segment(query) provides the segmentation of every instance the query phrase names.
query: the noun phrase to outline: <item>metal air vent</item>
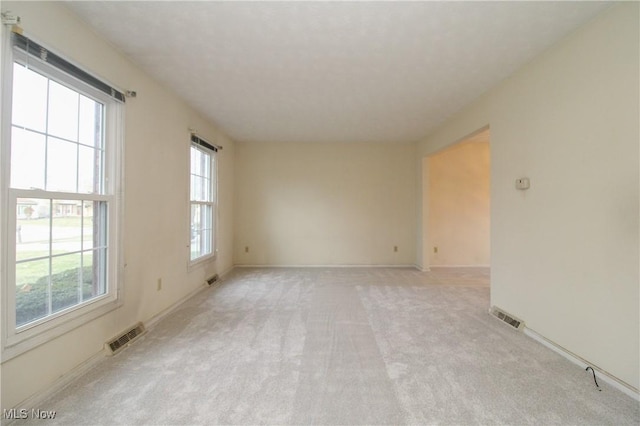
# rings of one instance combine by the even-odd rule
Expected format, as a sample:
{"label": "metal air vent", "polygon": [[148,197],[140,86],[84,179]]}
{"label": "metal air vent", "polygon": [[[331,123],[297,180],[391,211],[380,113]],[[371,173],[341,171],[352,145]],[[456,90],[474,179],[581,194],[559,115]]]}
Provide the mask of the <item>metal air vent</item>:
{"label": "metal air vent", "polygon": [[146,331],[142,323],[138,323],[137,325],[125,332],[119,336],[106,343],[106,346],[109,348],[111,356],[123,349],[146,332]]}
{"label": "metal air vent", "polygon": [[493,316],[499,320],[507,324],[513,328],[517,330],[521,330],[524,326],[524,322],[521,320],[513,316],[494,306],[490,311]]}

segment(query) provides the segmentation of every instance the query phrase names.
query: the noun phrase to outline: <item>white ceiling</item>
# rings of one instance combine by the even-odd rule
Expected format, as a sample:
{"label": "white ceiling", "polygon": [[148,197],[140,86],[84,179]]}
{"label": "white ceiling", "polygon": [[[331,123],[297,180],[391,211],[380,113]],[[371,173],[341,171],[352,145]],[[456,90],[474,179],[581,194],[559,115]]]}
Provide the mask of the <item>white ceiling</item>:
{"label": "white ceiling", "polygon": [[268,142],[404,142],[421,140],[439,124],[608,6],[601,2],[168,2],[87,2],[67,2],[80,17],[150,74],[177,93],[234,140]]}

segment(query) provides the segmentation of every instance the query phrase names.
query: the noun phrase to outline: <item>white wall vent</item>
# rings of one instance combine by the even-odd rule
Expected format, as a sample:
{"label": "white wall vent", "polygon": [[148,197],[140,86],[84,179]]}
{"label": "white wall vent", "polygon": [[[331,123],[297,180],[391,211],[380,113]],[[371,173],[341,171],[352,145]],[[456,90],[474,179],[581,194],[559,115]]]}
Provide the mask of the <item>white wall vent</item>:
{"label": "white wall vent", "polygon": [[517,330],[522,330],[524,327],[524,322],[521,320],[513,316],[494,306],[490,309],[490,314],[499,320],[507,324],[513,328]]}
{"label": "white wall vent", "polygon": [[210,286],[217,282],[218,282],[219,278],[218,274],[215,274],[206,280],[207,284]]}
{"label": "white wall vent", "polygon": [[107,342],[106,346],[109,350],[109,354],[113,355],[120,351],[129,345],[135,340],[141,336],[146,333],[146,331],[142,323],[138,323],[132,328],[126,331],[117,337]]}

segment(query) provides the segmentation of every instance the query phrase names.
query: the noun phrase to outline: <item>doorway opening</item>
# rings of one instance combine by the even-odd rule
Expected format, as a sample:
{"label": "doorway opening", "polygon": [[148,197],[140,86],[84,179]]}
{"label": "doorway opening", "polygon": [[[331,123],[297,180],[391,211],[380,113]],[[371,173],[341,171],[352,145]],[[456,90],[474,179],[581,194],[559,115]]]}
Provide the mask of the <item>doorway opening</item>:
{"label": "doorway opening", "polygon": [[490,268],[490,132],[488,126],[443,150],[423,158],[423,248],[423,264],[426,269],[437,267],[467,267]]}

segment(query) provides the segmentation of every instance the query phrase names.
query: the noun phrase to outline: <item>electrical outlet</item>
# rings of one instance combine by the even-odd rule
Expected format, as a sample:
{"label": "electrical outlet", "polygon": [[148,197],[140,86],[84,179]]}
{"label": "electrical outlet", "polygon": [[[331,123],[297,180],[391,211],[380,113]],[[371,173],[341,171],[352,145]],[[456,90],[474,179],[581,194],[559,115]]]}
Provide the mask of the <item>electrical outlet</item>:
{"label": "electrical outlet", "polygon": [[525,178],[522,178],[516,179],[515,185],[517,190],[526,190],[530,188],[530,183],[529,178],[523,177]]}
{"label": "electrical outlet", "polygon": [[157,281],[157,291],[160,291],[162,288],[162,278],[158,278]]}
{"label": "electrical outlet", "polygon": [[7,25],[16,25],[20,24],[20,17],[16,15],[14,15],[9,12],[4,12],[1,14],[2,18],[2,24]]}
{"label": "electrical outlet", "polygon": [[245,253],[249,253],[249,246],[245,246]]}
{"label": "electrical outlet", "polygon": [[394,246],[393,249],[394,252],[398,252],[398,246]]}
{"label": "electrical outlet", "polygon": [[436,246],[433,247],[433,252],[437,254],[438,252],[438,247]]}

